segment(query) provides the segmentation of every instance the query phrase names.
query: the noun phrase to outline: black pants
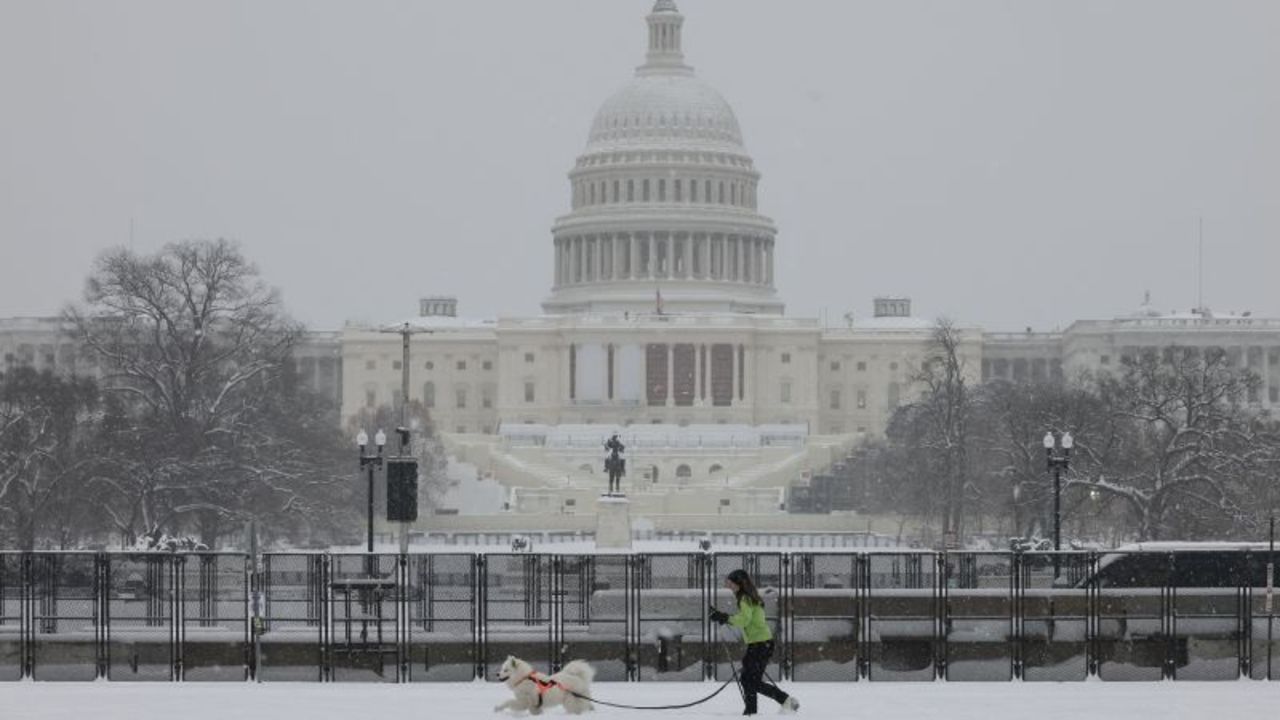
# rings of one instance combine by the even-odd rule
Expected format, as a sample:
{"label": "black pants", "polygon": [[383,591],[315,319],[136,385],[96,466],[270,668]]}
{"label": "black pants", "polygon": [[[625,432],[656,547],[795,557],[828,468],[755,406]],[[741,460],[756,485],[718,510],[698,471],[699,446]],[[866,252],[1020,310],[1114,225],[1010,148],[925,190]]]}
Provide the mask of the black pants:
{"label": "black pants", "polygon": [[742,660],[742,667],[740,678],[744,694],[745,710],[749,715],[757,712],[757,695],[762,694],[781,704],[790,696],[775,685],[764,681],[763,676],[774,648],[773,640],[748,644]]}

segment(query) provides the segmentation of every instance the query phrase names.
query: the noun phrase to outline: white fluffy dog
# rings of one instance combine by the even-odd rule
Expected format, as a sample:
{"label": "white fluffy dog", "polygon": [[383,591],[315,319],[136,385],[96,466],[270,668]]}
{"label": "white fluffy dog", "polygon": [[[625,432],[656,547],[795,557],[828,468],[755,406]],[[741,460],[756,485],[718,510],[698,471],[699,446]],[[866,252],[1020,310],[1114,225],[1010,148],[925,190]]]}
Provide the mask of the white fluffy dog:
{"label": "white fluffy dog", "polygon": [[574,694],[589,696],[591,683],[596,671],[585,661],[577,660],[567,663],[560,672],[547,676],[537,672],[529,663],[509,655],[500,668],[498,678],[510,688],[515,697],[496,706],[495,713],[506,710],[527,711],[536,715],[549,708],[562,705],[569,714],[577,714],[594,709],[591,702]]}

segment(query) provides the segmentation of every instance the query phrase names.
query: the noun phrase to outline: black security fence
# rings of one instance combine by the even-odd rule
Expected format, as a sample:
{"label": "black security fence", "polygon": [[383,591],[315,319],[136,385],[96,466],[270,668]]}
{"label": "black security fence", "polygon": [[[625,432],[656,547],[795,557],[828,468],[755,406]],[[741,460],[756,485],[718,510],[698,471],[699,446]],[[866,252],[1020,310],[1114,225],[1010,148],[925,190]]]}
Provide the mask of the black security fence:
{"label": "black security fence", "polygon": [[1267,552],[1206,550],[1151,553],[944,553],[909,551],[598,554],[334,554],[0,553],[0,680],[37,680],[414,682],[492,680],[508,654],[553,671],[573,658],[591,661],[601,681],[724,680],[741,650],[737,632],[709,621],[709,605],[731,611],[734,600],[723,579],[732,569],[746,568],[760,585],[776,646],[769,673],[792,681],[1035,681],[1277,678],[1280,674],[1280,598],[1275,597],[1276,570]]}

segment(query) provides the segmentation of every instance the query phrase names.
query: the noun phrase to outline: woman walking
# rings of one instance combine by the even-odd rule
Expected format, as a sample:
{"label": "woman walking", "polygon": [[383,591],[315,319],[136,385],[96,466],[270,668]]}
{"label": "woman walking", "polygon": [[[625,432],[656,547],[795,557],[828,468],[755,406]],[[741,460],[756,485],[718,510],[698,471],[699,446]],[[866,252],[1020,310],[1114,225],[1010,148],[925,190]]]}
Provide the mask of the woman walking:
{"label": "woman walking", "polygon": [[710,613],[710,619],[722,625],[728,624],[741,630],[746,645],[740,676],[744,697],[744,715],[755,715],[757,711],[757,695],[762,694],[778,702],[784,712],[793,712],[799,709],[799,702],[772,683],[764,681],[763,676],[774,647],[773,637],[765,617],[764,603],[756,587],[748,573],[740,568],[731,572],[726,578],[725,587],[734,593],[738,611],[735,615],[729,615],[713,607]]}

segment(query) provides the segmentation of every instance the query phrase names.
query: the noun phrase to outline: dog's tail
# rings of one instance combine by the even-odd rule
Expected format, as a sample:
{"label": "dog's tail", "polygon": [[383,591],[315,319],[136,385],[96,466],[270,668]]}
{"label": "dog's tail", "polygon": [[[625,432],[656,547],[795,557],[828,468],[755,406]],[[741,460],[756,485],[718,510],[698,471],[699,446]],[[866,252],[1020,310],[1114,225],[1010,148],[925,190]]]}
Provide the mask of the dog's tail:
{"label": "dog's tail", "polygon": [[580,660],[573,660],[568,663],[561,669],[560,673],[564,675],[569,675],[580,679],[587,683],[591,683],[595,675],[595,670],[591,665],[584,661]]}

